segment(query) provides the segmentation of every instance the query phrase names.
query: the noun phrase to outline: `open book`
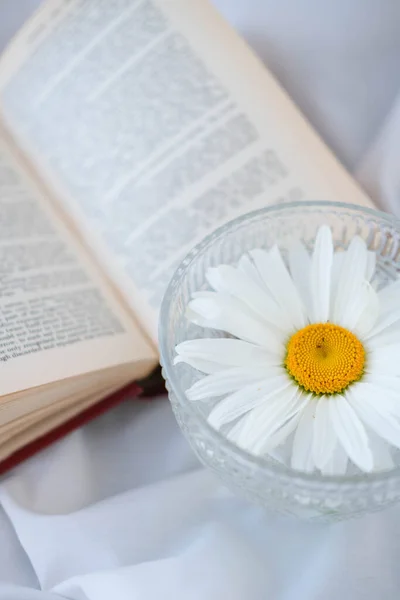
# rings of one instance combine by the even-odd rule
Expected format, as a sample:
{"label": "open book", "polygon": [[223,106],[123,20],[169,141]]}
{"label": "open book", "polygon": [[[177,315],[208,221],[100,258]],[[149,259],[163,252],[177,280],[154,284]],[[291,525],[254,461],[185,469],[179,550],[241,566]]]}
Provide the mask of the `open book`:
{"label": "open book", "polygon": [[306,199],[336,200],[371,205],[369,200],[331,154],[267,70],[206,0],[48,0],[11,44],[0,61],[0,369],[0,461],[98,403],[103,398],[132,381],[146,377],[157,365],[157,318],[161,297],[176,266],[191,246],[216,227],[238,215],[272,203]]}

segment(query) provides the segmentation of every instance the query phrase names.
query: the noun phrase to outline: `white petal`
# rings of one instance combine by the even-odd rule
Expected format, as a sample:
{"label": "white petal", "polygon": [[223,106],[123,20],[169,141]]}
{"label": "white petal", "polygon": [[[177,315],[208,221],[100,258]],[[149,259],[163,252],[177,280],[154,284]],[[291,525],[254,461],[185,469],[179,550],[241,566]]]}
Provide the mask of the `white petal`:
{"label": "white petal", "polygon": [[275,300],[250,277],[242,271],[229,265],[221,265],[217,267],[208,269],[206,276],[209,283],[217,292],[234,296],[252,311],[261,321],[280,329],[287,333],[288,329],[287,321],[284,314]]}
{"label": "white petal", "polygon": [[358,388],[353,391],[348,389],[348,395],[351,405],[363,422],[379,436],[389,443],[400,449],[400,421],[384,409],[377,398],[372,398],[368,395],[360,392]]}
{"label": "white petal", "polygon": [[377,293],[369,283],[366,280],[360,287],[358,297],[355,298],[353,304],[353,313],[350,317],[349,321],[354,323],[352,329],[359,337],[366,338],[376,323],[379,317],[380,309]]}
{"label": "white petal", "polygon": [[313,445],[312,449],[313,453],[313,460],[317,468],[322,469],[331,457],[337,443],[337,439],[336,434],[331,424],[330,419],[329,402],[334,401],[334,399],[323,396],[315,400],[316,406],[313,428]]}
{"label": "white petal", "polygon": [[282,372],[282,368],[278,367],[273,367],[267,368],[264,366],[256,367],[237,367],[229,368],[214,374],[209,375],[199,380],[190,388],[185,392],[188,399],[193,401],[207,399],[229,393],[255,382],[260,381],[268,377],[279,376]]}
{"label": "white petal", "polygon": [[315,399],[309,396],[308,402],[304,409],[295,433],[293,441],[291,464],[292,468],[306,472],[312,472],[315,467],[313,459],[312,447],[313,445],[313,424],[316,406]]}
{"label": "white petal", "polygon": [[299,408],[299,400],[300,392],[299,388],[290,381],[290,385],[279,390],[276,394],[272,394],[267,398],[265,402],[261,403],[245,417],[243,427],[237,439],[238,444],[247,450],[253,451],[255,444],[262,444],[268,440],[268,431],[271,435],[275,431],[296,413]]}
{"label": "white petal", "polygon": [[329,404],[331,423],[341,444],[353,462],[362,470],[368,472],[372,470],[373,466],[373,460],[372,453],[368,444],[368,438],[365,429],[357,415],[344,396],[336,395]]}
{"label": "white petal", "polygon": [[201,290],[192,293],[192,299],[197,298],[213,298],[214,296],[214,292],[209,290]]}
{"label": "white petal", "polygon": [[374,471],[385,471],[394,468],[394,462],[391,454],[390,447],[384,440],[372,432],[373,431],[368,431],[369,441],[371,449],[373,454],[374,460]]}
{"label": "white petal", "polygon": [[311,317],[312,311],[311,293],[310,284],[311,258],[306,248],[300,241],[296,241],[289,249],[288,258],[290,272],[294,283],[303,302],[308,317]]}
{"label": "white petal", "polygon": [[312,316],[314,322],[326,322],[329,318],[330,306],[331,272],[333,257],[333,247],[331,229],[327,226],[321,226],[318,231],[311,263],[311,294],[313,306]]}
{"label": "white petal", "polygon": [[329,460],[321,471],[323,475],[339,476],[345,474],[347,469],[348,463],[348,456],[341,444],[337,443],[333,451]]}
{"label": "white petal", "polygon": [[260,454],[264,454],[270,452],[286,441],[288,437],[296,428],[299,422],[302,415],[301,409],[293,416],[283,425],[273,433],[270,436],[260,448]]}
{"label": "white petal", "polygon": [[400,376],[400,362],[399,358],[400,352],[400,344],[392,344],[392,345],[380,348],[372,349],[369,351],[365,369],[367,373],[374,373],[383,375]]}
{"label": "white petal", "polygon": [[383,393],[387,391],[396,398],[397,398],[400,405],[400,378],[392,376],[376,374],[377,373],[366,373],[363,377],[362,383],[368,383],[372,385],[377,386]]}
{"label": "white petal", "polygon": [[268,445],[272,450],[271,443],[271,437],[302,409],[307,400],[302,391],[297,386],[291,385],[291,387],[285,389],[271,402],[263,403],[258,409],[254,410],[251,416],[253,420],[251,430],[246,440],[244,431],[240,438],[240,442],[246,449],[255,454],[263,453]]}
{"label": "white petal", "polygon": [[178,356],[174,360],[175,365],[182,363],[184,363],[201,372],[207,374],[211,374],[219,372],[222,369],[226,367],[222,365],[211,361],[210,361],[199,358],[195,358]]}
{"label": "white petal", "polygon": [[188,359],[205,361],[216,364],[220,369],[228,367],[277,366],[282,364],[282,355],[280,354],[274,356],[265,349],[253,344],[240,340],[228,338],[199,338],[201,339],[187,340],[177,345],[175,349],[178,356],[176,357],[175,362],[187,362]]}
{"label": "white petal", "polygon": [[223,424],[228,423],[234,420],[253,409],[262,403],[267,402],[286,388],[293,385],[291,381],[284,375],[282,375],[251,384],[228,396],[221,400],[211,411],[208,417],[208,421],[214,428],[219,429]]}
{"label": "white petal", "polygon": [[302,328],[306,325],[305,310],[301,297],[287,269],[277,246],[275,246],[268,251],[257,249],[249,252],[264,282],[277,304],[284,308],[291,324],[296,328]]}
{"label": "white petal", "polygon": [[377,335],[373,335],[363,336],[367,344],[368,348],[374,349],[383,348],[395,344],[400,344],[400,324],[396,324],[382,332]]}
{"label": "white petal", "polygon": [[[343,268],[344,262],[345,257],[348,251],[346,250],[342,251],[338,250],[334,252],[333,260],[331,282],[331,305],[333,308],[335,301],[336,295],[340,279]],[[364,275],[365,280],[369,283],[371,280],[375,271],[376,263],[376,256],[375,252],[371,251],[367,251],[367,256],[366,267]]]}
{"label": "white petal", "polygon": [[378,292],[377,294],[380,310],[380,315],[375,326],[370,333],[369,337],[377,335],[395,324],[399,327],[400,317],[400,280],[397,280],[393,283],[388,285]]}
{"label": "white petal", "polygon": [[367,248],[365,243],[359,236],[355,236],[352,240],[346,253],[345,254],[338,281],[335,301],[332,308],[332,321],[344,327],[351,327],[355,324],[353,312],[354,312],[354,306],[358,305],[361,288],[362,284],[365,283],[365,276],[367,265]]}
{"label": "white petal", "polygon": [[345,256],[347,251],[336,250],[333,256],[331,274],[331,287],[330,302],[330,306],[333,307],[335,302],[339,282],[344,261]]}
{"label": "white petal", "polygon": [[244,426],[247,415],[243,415],[245,416],[241,418],[236,421],[229,431],[226,436],[229,440],[238,445],[238,438]]}
{"label": "white petal", "polygon": [[[351,391],[352,396],[356,395],[359,398],[368,398],[368,402],[378,406],[377,410],[389,413],[400,419],[400,397],[398,389],[398,379],[392,377],[378,376],[374,375],[372,376],[364,376],[363,380],[352,386]],[[397,385],[393,382],[396,381]]]}
{"label": "white petal", "polygon": [[378,295],[382,313],[385,314],[393,311],[398,309],[399,305],[400,289],[400,279],[398,279],[381,289],[378,293]]}
{"label": "white petal", "polygon": [[[400,308],[397,309],[385,314],[381,313],[374,326],[370,331],[366,337],[366,339],[376,336],[383,332],[390,327],[398,325],[400,321]],[[400,295],[398,300],[400,304]]]}
{"label": "white petal", "polygon": [[219,293],[213,293],[212,297],[197,298],[190,302],[189,307],[192,317],[192,322],[203,327],[224,331],[240,339],[263,346],[274,353],[283,352],[284,350],[283,339],[265,323],[261,322],[243,303],[236,299]]}
{"label": "white petal", "polygon": [[244,273],[249,277],[250,277],[258,284],[260,288],[267,292],[268,292],[267,288],[264,283],[258,271],[253,262],[248,254],[244,254],[240,259],[238,263],[238,269]]}

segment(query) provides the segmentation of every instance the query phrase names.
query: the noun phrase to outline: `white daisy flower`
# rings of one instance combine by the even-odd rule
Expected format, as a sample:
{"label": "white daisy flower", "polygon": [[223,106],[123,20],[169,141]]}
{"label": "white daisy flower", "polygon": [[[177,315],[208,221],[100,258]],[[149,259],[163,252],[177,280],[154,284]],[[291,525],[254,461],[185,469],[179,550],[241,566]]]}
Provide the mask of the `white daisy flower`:
{"label": "white daisy flower", "polygon": [[329,226],[319,228],[312,257],[300,242],[289,251],[287,267],[277,246],[268,251],[257,249],[242,257],[237,267],[222,265],[207,272],[207,279],[214,291],[196,293],[188,306],[188,316],[195,324],[225,332],[232,337],[185,341],[177,346],[175,363],[185,362],[205,375],[186,392],[191,402],[218,398],[208,417],[209,423],[218,430],[223,429],[228,438],[244,449],[256,455],[269,454],[282,444],[290,444],[290,463],[293,468],[308,472],[318,469],[324,474],[345,474],[349,460],[364,472],[387,469],[393,466],[390,448],[400,446],[400,279],[376,293],[370,282],[375,270],[375,253],[369,251],[361,238],[355,236],[346,251],[334,252],[332,236]]}

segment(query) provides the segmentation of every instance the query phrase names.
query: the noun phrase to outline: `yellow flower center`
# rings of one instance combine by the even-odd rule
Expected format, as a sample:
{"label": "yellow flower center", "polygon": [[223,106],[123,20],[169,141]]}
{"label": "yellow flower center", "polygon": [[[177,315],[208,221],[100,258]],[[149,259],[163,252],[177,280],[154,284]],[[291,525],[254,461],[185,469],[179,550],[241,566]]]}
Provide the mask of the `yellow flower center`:
{"label": "yellow flower center", "polygon": [[307,391],[317,394],[333,394],[342,392],[348,386],[362,377],[365,361],[365,351],[362,344],[353,333],[342,327],[328,323],[309,325],[295,333],[290,339],[287,345],[287,352],[284,364],[288,372],[296,381],[302,387]]}

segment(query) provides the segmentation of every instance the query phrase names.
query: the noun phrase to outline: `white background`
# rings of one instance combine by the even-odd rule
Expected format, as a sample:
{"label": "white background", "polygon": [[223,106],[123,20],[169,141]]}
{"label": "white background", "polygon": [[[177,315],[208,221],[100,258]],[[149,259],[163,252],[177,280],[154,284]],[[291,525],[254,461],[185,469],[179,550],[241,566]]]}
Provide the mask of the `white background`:
{"label": "white background", "polygon": [[[213,476],[200,467],[179,432],[165,398],[145,404],[127,403],[23,465],[0,486],[0,600],[42,600],[64,598],[76,600],[353,600],[398,599],[400,595],[400,508],[335,525],[312,524],[270,515],[230,495]],[[394,0],[221,0],[213,1],[263,58],[347,167],[362,181],[381,206],[400,215],[400,2]],[[0,0],[0,49],[24,21],[40,0]]]}

